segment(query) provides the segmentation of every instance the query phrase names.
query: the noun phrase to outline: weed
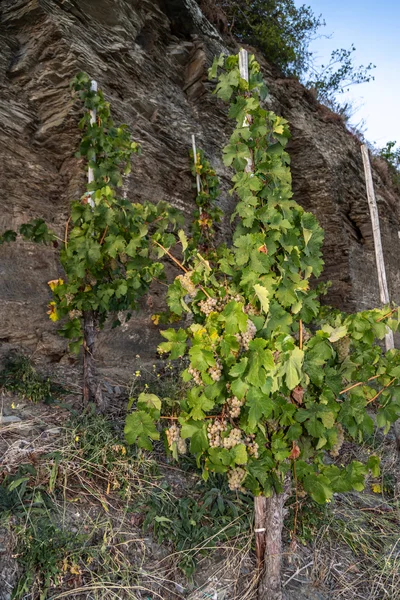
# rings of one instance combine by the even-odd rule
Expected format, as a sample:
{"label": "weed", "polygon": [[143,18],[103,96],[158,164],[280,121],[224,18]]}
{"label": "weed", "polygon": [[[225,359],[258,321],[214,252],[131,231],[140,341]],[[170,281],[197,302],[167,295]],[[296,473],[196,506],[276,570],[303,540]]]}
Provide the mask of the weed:
{"label": "weed", "polygon": [[189,578],[194,572],[196,567],[196,554],[205,552],[201,548],[206,541],[212,539],[214,544],[234,538],[247,531],[252,521],[252,503],[250,498],[245,495],[236,496],[229,491],[225,482],[220,478],[213,476],[208,483],[200,482],[193,494],[182,498],[171,500],[170,488],[165,484],[160,488],[157,494],[150,495],[139,503],[137,507],[145,511],[144,528],[151,528],[159,543],[167,541],[173,545],[175,551],[180,554],[179,567]]}
{"label": "weed", "polygon": [[62,387],[54,383],[48,378],[46,378],[36,371],[31,361],[28,357],[18,354],[13,354],[7,358],[4,368],[0,373],[0,387],[7,391],[15,393],[35,403],[40,402],[48,403],[60,397],[65,391]]}

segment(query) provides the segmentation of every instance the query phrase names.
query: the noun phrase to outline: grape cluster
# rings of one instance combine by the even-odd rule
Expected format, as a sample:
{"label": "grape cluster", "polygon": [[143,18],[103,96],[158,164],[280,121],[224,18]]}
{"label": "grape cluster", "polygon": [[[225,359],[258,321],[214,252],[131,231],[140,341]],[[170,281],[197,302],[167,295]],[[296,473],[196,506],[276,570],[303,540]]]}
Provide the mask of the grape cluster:
{"label": "grape cluster", "polygon": [[257,308],[250,304],[246,304],[244,308],[244,312],[249,315],[253,315],[252,316],[260,314],[260,312]]}
{"label": "grape cluster", "polygon": [[174,423],[166,430],[166,434],[168,446],[171,451],[174,443],[176,443],[178,452],[180,454],[185,454],[187,449],[186,446],[186,441],[180,437],[180,428]]}
{"label": "grape cluster", "polygon": [[123,252],[119,255],[120,262],[124,264],[127,263],[128,259],[127,253]]}
{"label": "grape cluster", "polygon": [[67,305],[68,305],[73,301],[74,297],[74,295],[70,293],[66,293],[68,294],[65,294],[65,297],[67,301]]}
{"label": "grape cluster", "polygon": [[221,362],[217,360],[215,366],[208,368],[208,372],[213,380],[214,381],[216,382],[220,380],[222,373],[222,366]]}
{"label": "grape cluster", "polygon": [[254,440],[255,435],[250,436],[246,438],[246,443],[249,454],[255,458],[259,457],[258,449],[259,451],[259,446]]}
{"label": "grape cluster", "polygon": [[229,471],[227,475],[229,488],[232,490],[238,490],[244,492],[245,490],[242,485],[241,485],[246,475],[246,471],[242,468],[238,467]]}
{"label": "grape cluster", "polygon": [[77,318],[81,318],[82,316],[82,311],[77,309],[75,309],[70,311],[69,312],[69,318],[72,320]]}
{"label": "grape cluster", "polygon": [[177,442],[177,449],[179,454],[186,454],[187,448],[185,439],[184,439],[180,437],[179,438]]}
{"label": "grape cluster", "polygon": [[171,449],[174,442],[178,442],[178,441],[180,437],[180,428],[174,423],[167,429],[166,430],[166,435],[169,449]]}
{"label": "grape cluster", "polygon": [[246,330],[243,334],[236,334],[235,336],[240,345],[240,349],[243,351],[247,351],[249,349],[249,345],[250,341],[254,338],[257,330],[253,322],[248,318]]}
{"label": "grape cluster", "polygon": [[229,433],[229,435],[223,439],[223,444],[224,448],[229,449],[230,449],[241,443],[242,439],[242,434],[241,430],[237,428],[233,428]]}
{"label": "grape cluster", "polygon": [[337,457],[344,442],[344,431],[342,425],[339,423],[336,424],[337,434],[337,440],[336,442],[330,451],[330,455],[333,457]]}
{"label": "grape cluster", "polygon": [[200,371],[192,367],[189,367],[188,369],[188,373],[193,376],[192,377],[196,385],[199,386],[203,385],[203,381],[202,380]]}
{"label": "grape cluster", "polygon": [[351,342],[350,338],[346,336],[340,339],[334,343],[334,346],[337,353],[337,355],[339,362],[343,362],[347,357],[349,354],[350,346]]}
{"label": "grape cluster", "polygon": [[215,312],[217,305],[218,301],[214,298],[208,298],[205,300],[201,300],[199,303],[200,310],[207,316],[208,316],[213,312]]}
{"label": "grape cluster", "polygon": [[207,432],[207,436],[209,440],[210,447],[219,447],[222,445],[222,441],[221,434],[226,430],[227,424],[226,420],[216,420],[208,424]]}
{"label": "grape cluster", "polygon": [[197,291],[195,284],[192,282],[191,277],[192,272],[188,271],[183,275],[179,275],[177,278],[180,282],[182,286],[187,292],[190,297],[194,297],[196,295]]}
{"label": "grape cluster", "polygon": [[227,403],[229,407],[228,412],[228,413],[231,418],[235,418],[239,417],[240,413],[240,410],[244,403],[244,399],[240,400],[235,396],[234,396],[227,399]]}

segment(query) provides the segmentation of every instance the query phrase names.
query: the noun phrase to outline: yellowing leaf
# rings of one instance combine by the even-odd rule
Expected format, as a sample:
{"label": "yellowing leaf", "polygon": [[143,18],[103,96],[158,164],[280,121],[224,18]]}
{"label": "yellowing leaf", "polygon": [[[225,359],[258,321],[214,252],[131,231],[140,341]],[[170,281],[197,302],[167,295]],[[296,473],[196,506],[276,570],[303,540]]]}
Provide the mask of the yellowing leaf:
{"label": "yellowing leaf", "polygon": [[48,304],[49,311],[48,309],[47,314],[48,314],[50,319],[54,322],[58,321],[60,317],[57,311],[56,303],[53,301]]}
{"label": "yellowing leaf", "polygon": [[303,232],[303,234],[305,242],[306,247],[312,236],[313,232],[312,230],[306,229],[304,227]]}
{"label": "yellowing leaf", "polygon": [[76,575],[80,575],[81,573],[81,571],[78,565],[74,564],[70,567],[70,573]]}
{"label": "yellowing leaf", "polygon": [[187,237],[184,231],[183,230],[179,230],[178,235],[180,241],[182,245],[182,250],[184,251],[186,250],[188,246],[188,242]]}
{"label": "yellowing leaf", "polygon": [[158,325],[160,320],[161,315],[159,314],[155,314],[151,316],[151,319],[154,325]]}
{"label": "yellowing leaf", "polygon": [[48,282],[48,284],[51,290],[53,291],[57,286],[62,285],[63,285],[64,282],[63,279],[59,278],[59,279],[52,280]]}
{"label": "yellowing leaf", "polygon": [[268,298],[269,294],[268,290],[264,287],[258,284],[254,285],[254,291],[255,291],[263,309],[265,313],[268,313],[269,309],[269,300]]}

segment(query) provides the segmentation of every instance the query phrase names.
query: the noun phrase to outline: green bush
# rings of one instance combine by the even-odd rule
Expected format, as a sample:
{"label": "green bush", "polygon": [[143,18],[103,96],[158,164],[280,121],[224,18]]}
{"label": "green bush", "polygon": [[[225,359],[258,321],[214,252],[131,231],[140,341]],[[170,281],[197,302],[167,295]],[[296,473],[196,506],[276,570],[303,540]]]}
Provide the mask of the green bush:
{"label": "green bush", "polygon": [[243,0],[239,1],[231,0],[210,0],[206,1],[201,4],[212,4],[224,12],[227,18],[230,29],[239,40],[256,46],[264,53],[268,61],[276,65],[287,75],[293,75],[300,76],[307,67],[311,55],[308,49],[310,41],[317,31],[324,23],[320,16],[316,16],[310,7],[305,5],[297,7],[293,0]]}

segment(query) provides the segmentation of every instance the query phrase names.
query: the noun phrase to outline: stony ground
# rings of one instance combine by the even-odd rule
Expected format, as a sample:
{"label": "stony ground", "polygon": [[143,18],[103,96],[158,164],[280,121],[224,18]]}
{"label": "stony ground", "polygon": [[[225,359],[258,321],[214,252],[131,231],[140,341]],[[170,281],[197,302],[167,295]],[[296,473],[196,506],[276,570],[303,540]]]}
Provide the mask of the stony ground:
{"label": "stony ground", "polygon": [[[87,534],[90,539],[90,558],[79,558],[65,565],[60,576],[54,578],[46,598],[54,600],[64,598],[100,599],[117,598],[176,599],[249,600],[255,598],[256,577],[251,532],[247,531],[224,543],[208,540],[186,554],[197,557],[197,568],[192,580],[185,578],[178,566],[182,557],[167,540],[159,544],[149,528],[143,530],[143,516],[140,511],[128,509],[128,504],[138,498],[161,496],[174,503],[200,489],[198,497],[201,503],[201,482],[197,472],[185,471],[165,461],[160,452],[156,471],[153,458],[144,455],[129,463],[123,454],[112,464],[100,463],[82,451],[78,441],[79,429],[71,430],[71,414],[78,409],[79,391],[71,388],[59,405],[33,404],[14,395],[2,393],[0,428],[0,481],[23,465],[32,464],[37,471],[34,489],[49,489],[55,504],[58,523],[74,535]],[[297,543],[290,544],[290,512],[285,536],[286,542],[283,581],[286,600],[398,600],[400,596],[400,550],[398,500],[394,494],[395,458],[391,439],[380,450],[384,455],[382,482],[371,482],[366,493],[336,497],[329,512],[308,514],[309,506],[300,504]],[[21,520],[12,515],[3,520],[0,535],[0,600],[10,600],[12,589],[24,573],[16,551]],[[51,485],[52,459],[45,457],[54,452],[60,452],[59,473]],[[115,424],[115,448],[123,448],[122,421]],[[39,577],[31,590],[19,597],[33,600],[39,598]],[[128,481],[131,496],[123,498],[118,487]],[[380,484],[383,493],[374,493],[371,486]],[[391,486],[390,493],[383,490],[384,481]],[[345,452],[351,454],[355,451],[349,444]],[[120,574],[117,578],[109,574],[113,571]]]}

